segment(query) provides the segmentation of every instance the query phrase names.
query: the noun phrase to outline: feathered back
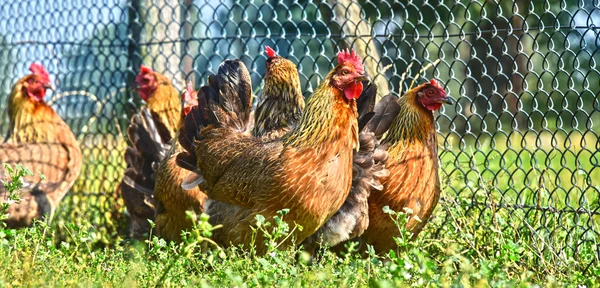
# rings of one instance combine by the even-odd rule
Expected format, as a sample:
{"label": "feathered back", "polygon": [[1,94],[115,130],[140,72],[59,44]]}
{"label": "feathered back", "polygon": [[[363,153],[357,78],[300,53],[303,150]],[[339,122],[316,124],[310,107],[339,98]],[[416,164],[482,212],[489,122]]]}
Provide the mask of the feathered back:
{"label": "feathered back", "polygon": [[157,116],[146,108],[142,108],[140,113],[133,116],[128,131],[128,138],[132,144],[126,149],[125,158],[128,168],[125,173],[123,181],[130,188],[146,194],[152,195],[155,183],[154,178],[154,174],[155,166],[164,159],[171,146],[163,141],[161,134],[167,133],[167,129],[160,121],[156,121]]}
{"label": "feathered back", "polygon": [[207,85],[200,88],[198,95],[198,106],[192,108],[184,120],[184,125],[180,131],[179,142],[188,153],[180,153],[178,156],[178,165],[186,169],[191,170],[195,168],[195,163],[194,141],[199,139],[199,135],[201,129],[210,125],[214,125],[218,127],[229,127],[239,132],[246,131],[249,125],[252,105],[251,80],[250,75],[246,67],[241,60],[236,59],[234,60],[225,60],[220,66],[217,74],[209,77]]}

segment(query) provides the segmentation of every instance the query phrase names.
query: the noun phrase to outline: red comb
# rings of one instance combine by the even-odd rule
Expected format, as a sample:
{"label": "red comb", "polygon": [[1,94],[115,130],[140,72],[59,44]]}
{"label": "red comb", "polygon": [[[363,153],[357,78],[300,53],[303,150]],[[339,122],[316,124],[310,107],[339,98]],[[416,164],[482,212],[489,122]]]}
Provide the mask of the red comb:
{"label": "red comb", "polygon": [[338,65],[342,64],[343,63],[348,63],[352,65],[360,72],[364,72],[364,67],[362,63],[362,59],[356,54],[354,50],[349,51],[348,49],[338,52]]}
{"label": "red comb", "polygon": [[269,46],[265,46],[265,52],[269,58],[272,58],[276,56],[276,52],[270,47]]}
{"label": "red comb", "polygon": [[430,84],[438,88],[442,88],[438,81],[434,80],[436,79],[431,79],[430,82]]}
{"label": "red comb", "polygon": [[185,91],[184,93],[183,100],[189,104],[197,105],[197,100],[194,96],[193,94],[195,91],[193,88],[192,82],[190,81],[189,81]]}
{"label": "red comb", "polygon": [[140,67],[140,74],[152,73],[153,72],[152,68],[149,67],[142,64]]}
{"label": "red comb", "polygon": [[36,75],[41,78],[41,82],[45,83],[46,84],[50,83],[50,79],[49,74],[46,70],[42,64],[33,62],[30,66],[29,69],[32,73],[32,74]]}

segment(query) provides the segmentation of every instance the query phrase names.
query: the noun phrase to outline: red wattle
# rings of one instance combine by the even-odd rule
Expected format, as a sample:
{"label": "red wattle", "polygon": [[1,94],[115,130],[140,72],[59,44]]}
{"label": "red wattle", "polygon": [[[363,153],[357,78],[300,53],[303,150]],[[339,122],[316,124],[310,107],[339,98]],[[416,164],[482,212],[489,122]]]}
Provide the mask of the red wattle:
{"label": "red wattle", "polygon": [[433,104],[428,104],[424,106],[429,110],[432,111],[439,110],[437,109],[441,108],[442,104],[440,103],[435,103]]}
{"label": "red wattle", "polygon": [[359,98],[360,94],[361,94],[363,89],[363,85],[362,82],[354,82],[356,83],[349,84],[344,90],[344,94],[345,96],[348,100],[355,99]]}

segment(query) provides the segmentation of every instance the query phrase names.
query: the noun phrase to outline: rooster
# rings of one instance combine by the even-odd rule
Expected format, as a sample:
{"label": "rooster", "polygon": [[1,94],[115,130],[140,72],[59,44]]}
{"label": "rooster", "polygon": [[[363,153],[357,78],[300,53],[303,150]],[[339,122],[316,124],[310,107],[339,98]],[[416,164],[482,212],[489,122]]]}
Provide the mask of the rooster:
{"label": "rooster", "polygon": [[156,179],[155,171],[158,165],[168,154],[171,140],[175,138],[177,130],[182,120],[182,108],[180,95],[168,79],[163,75],[142,64],[140,70],[135,80],[140,97],[148,104],[142,109],[141,113],[133,117],[128,131],[129,145],[125,154],[127,166],[123,179],[117,190],[123,198],[129,214],[129,233],[132,238],[139,239],[150,231],[150,225],[147,219],[154,220],[155,206],[153,195]]}
{"label": "rooster", "polygon": [[439,166],[434,115],[433,111],[438,110],[444,103],[453,104],[451,99],[437,81],[433,80],[410,90],[401,98],[392,100],[399,105],[400,112],[392,124],[387,135],[382,139],[382,143],[388,146],[389,158],[386,165],[390,175],[383,183],[383,190],[374,192],[369,199],[369,211],[370,225],[361,237],[362,241],[373,246],[376,252],[385,253],[397,247],[393,237],[399,237],[399,231],[392,217],[383,211],[383,207],[388,206],[392,211],[403,212],[405,208],[410,208],[413,212],[405,228],[413,234],[413,239],[417,236],[427,222],[439,200],[441,190],[438,172]]}
{"label": "rooster", "polygon": [[[14,86],[8,100],[9,129],[8,133],[0,147],[0,163],[19,164],[36,173],[41,173],[44,177],[37,175],[28,176],[24,178],[25,184],[23,188],[26,192],[20,202],[11,204],[8,210],[9,218],[5,221],[8,227],[16,228],[30,226],[34,219],[41,219],[46,216],[52,216],[63,198],[73,185],[80,172],[82,165],[82,158],[81,151],[75,136],[67,125],[60,117],[44,100],[47,88],[52,88],[48,72],[41,64],[33,63],[30,67],[31,74],[20,79]],[[7,200],[8,192],[2,184],[0,190],[0,201]],[[7,179],[3,169],[0,173],[0,179]]]}
{"label": "rooster", "polygon": [[[149,67],[141,65],[139,73],[135,79],[139,95],[146,103],[146,107],[158,116],[158,121],[164,125],[169,134],[170,138],[165,140],[174,139],[177,131],[180,125],[181,113],[182,108],[180,95],[167,77],[159,73],[154,71]],[[167,135],[160,135],[165,139]]]}
{"label": "rooster", "polygon": [[[296,241],[302,241],[314,233],[338,210],[349,193],[352,182],[352,160],[353,150],[358,147],[358,130],[356,100],[361,94],[365,77],[362,62],[355,52],[346,51],[338,53],[338,64],[326,77],[310,98],[303,115],[292,130],[279,139],[267,141],[243,133],[248,127],[251,105],[251,87],[249,73],[240,60],[228,60],[222,64],[216,76],[209,78],[209,85],[202,87],[199,93],[199,105],[190,112],[186,118],[179,140],[187,152],[179,154],[178,163],[196,163],[196,170],[186,181],[186,185],[198,184],[208,197],[206,213],[212,216],[210,201],[217,201],[229,204],[220,206],[222,217],[210,217],[211,224],[222,224],[223,228],[215,231],[213,239],[225,246],[252,243],[253,235],[251,226],[256,220],[255,216],[260,214],[269,219],[282,209],[290,209],[284,219],[289,223],[295,223],[303,227],[292,231]],[[256,240],[257,250],[260,254],[265,251],[262,234],[258,233]],[[290,245],[289,238],[285,244]]]}

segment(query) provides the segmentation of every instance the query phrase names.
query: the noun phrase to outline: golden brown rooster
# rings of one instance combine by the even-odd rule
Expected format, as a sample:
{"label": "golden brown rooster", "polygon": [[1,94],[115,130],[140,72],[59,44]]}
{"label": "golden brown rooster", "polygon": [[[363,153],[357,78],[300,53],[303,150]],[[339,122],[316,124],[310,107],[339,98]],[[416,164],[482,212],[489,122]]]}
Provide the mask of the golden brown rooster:
{"label": "golden brown rooster", "polygon": [[136,78],[137,89],[141,98],[147,103],[146,107],[158,116],[158,121],[164,125],[166,129],[170,134],[170,139],[174,139],[177,131],[180,126],[182,108],[180,95],[168,78],[160,73],[154,71],[149,67],[141,65],[140,72]]}
{"label": "golden brown rooster", "polygon": [[147,104],[146,109],[133,118],[128,131],[130,145],[127,149],[125,155],[127,166],[123,179],[117,190],[122,195],[129,214],[129,233],[131,237],[139,239],[150,231],[150,225],[147,219],[154,220],[155,211],[153,193],[156,181],[155,171],[158,165],[166,157],[171,146],[169,144],[174,137],[182,119],[182,107],[180,95],[166,77],[146,66],[141,65],[140,71],[136,78],[137,89],[141,97]]}
{"label": "golden brown rooster", "polygon": [[[49,74],[41,64],[33,63],[30,67],[31,74],[20,79],[14,86],[8,99],[9,129],[3,144],[0,145],[0,163],[20,164],[36,174],[24,178],[25,184],[23,189],[26,193],[21,201],[10,206],[8,211],[9,217],[6,222],[9,227],[17,228],[31,225],[32,220],[42,218],[47,215],[52,215],[63,198],[73,185],[80,172],[82,165],[82,155],[76,138],[68,126],[60,117],[44,100],[46,89],[51,87]],[[0,186],[0,201],[6,200],[8,195],[4,185]],[[0,179],[7,179],[3,168],[0,172]],[[42,179],[38,173],[42,174],[46,178]]]}
{"label": "golden brown rooster", "polygon": [[[346,51],[338,53],[338,65],[327,76],[308,101],[304,114],[294,129],[279,139],[265,142],[261,139],[243,133],[247,128],[250,116],[251,85],[248,71],[239,60],[228,60],[222,64],[217,75],[208,79],[210,84],[199,91],[199,105],[187,115],[179,140],[188,153],[179,153],[178,162],[196,163],[196,175],[187,179],[190,183],[198,183],[209,197],[209,201],[218,201],[230,204],[218,208],[227,209],[227,213],[218,212],[223,217],[211,217],[211,224],[223,224],[223,228],[215,231],[214,240],[223,245],[250,244],[253,239],[251,225],[255,224],[255,216],[259,214],[271,219],[280,209],[290,209],[284,219],[289,223],[296,223],[304,228],[293,231],[294,239],[301,241],[316,232],[340,207],[348,195],[352,182],[352,161],[353,149],[358,147],[358,130],[356,100],[361,94],[365,78],[363,66],[360,59],[355,53]],[[265,247],[260,232],[256,239],[257,250],[262,253]],[[206,213],[212,216],[212,207],[208,206]]]}
{"label": "golden brown rooster", "polygon": [[383,183],[384,187],[382,191],[376,191],[369,197],[369,209],[370,225],[360,239],[373,246],[378,253],[385,253],[397,247],[393,237],[399,236],[399,231],[391,216],[383,212],[383,207],[387,206],[394,211],[404,212],[404,208],[410,208],[413,212],[405,228],[413,234],[413,238],[417,236],[427,222],[439,200],[440,194],[440,180],[438,174],[439,164],[434,117],[433,112],[441,107],[443,103],[452,103],[443,88],[434,79],[409,91],[402,97],[398,99],[381,99],[387,101],[393,101],[398,103],[400,111],[389,130],[388,134],[382,139],[382,143],[389,146],[388,150],[389,156],[387,165],[390,175]]}

